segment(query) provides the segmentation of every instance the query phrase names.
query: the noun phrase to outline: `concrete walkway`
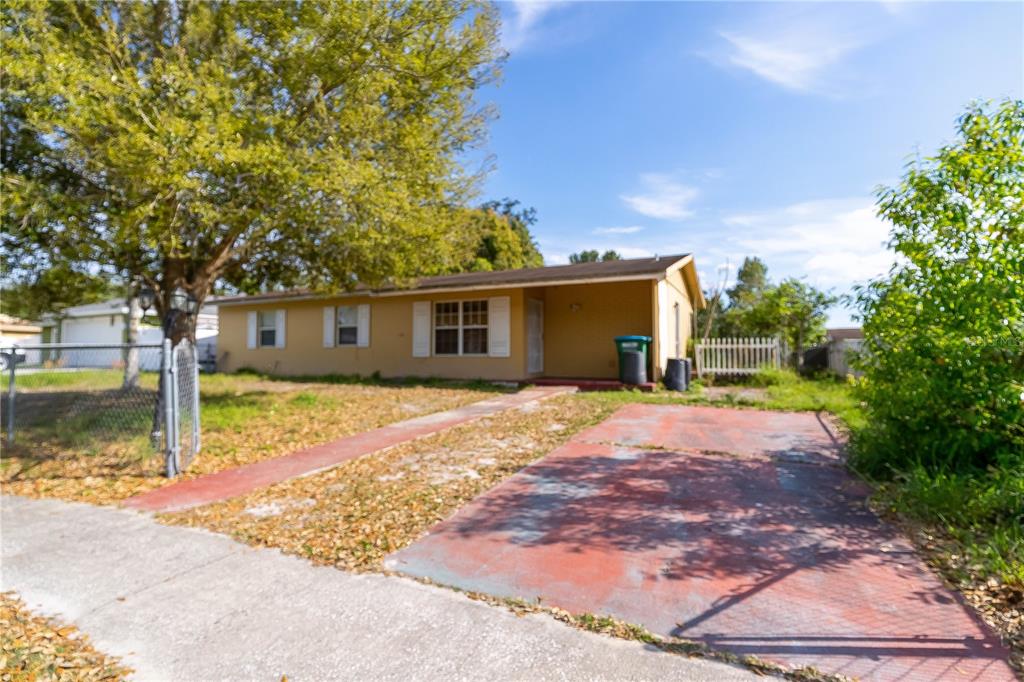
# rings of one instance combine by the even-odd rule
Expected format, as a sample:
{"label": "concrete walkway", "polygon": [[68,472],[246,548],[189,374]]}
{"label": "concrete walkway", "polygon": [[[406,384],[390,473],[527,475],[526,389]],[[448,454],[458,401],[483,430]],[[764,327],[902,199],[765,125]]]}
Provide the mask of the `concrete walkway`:
{"label": "concrete walkway", "polygon": [[2,589],[18,591],[31,609],[77,624],[102,651],[122,657],[141,680],[255,680],[360,679],[487,679],[744,680],[757,678],[747,671],[719,663],[655,652],[640,644],[578,631],[539,614],[519,617],[503,609],[472,601],[454,592],[395,577],[350,574],[265,549],[251,548],[206,531],[161,525],[136,512],[78,504],[4,496],[2,503]]}
{"label": "concrete walkway", "polygon": [[296,477],[309,475],[331,468],[351,459],[382,450],[513,408],[520,407],[562,394],[574,392],[574,387],[548,386],[531,388],[474,403],[454,409],[413,418],[316,446],[287,455],[164,486],[126,500],[124,505],[129,508],[157,512],[177,511],[228,499]]}

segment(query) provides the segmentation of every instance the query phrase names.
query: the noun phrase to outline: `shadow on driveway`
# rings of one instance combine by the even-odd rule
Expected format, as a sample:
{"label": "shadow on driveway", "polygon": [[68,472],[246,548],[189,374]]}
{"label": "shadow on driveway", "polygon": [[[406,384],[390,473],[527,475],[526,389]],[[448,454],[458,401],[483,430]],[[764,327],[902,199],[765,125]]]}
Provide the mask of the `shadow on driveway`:
{"label": "shadow on driveway", "polygon": [[[676,636],[789,665],[810,665],[825,671],[868,679],[1012,679],[1004,648],[924,566],[907,544],[865,507],[866,488],[841,467],[841,445],[814,415],[632,404],[468,505],[417,543],[391,556],[387,563],[391,568],[465,589],[543,602],[573,611],[612,615],[665,636]],[[688,442],[702,447],[681,452]]]}

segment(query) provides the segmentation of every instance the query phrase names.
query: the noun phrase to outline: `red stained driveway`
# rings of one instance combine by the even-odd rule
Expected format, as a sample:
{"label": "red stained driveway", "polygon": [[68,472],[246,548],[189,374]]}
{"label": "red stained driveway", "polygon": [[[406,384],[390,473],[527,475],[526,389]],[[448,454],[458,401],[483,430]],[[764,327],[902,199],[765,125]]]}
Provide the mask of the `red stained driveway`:
{"label": "red stained driveway", "polygon": [[919,560],[908,544],[866,510],[866,490],[841,467],[841,445],[829,423],[815,415],[697,407],[629,405],[467,506],[415,544],[389,557],[389,568],[465,589],[536,601],[578,612],[613,615],[664,635],[673,635],[788,665],[810,665],[823,671],[876,680],[1013,680],[1004,649]]}

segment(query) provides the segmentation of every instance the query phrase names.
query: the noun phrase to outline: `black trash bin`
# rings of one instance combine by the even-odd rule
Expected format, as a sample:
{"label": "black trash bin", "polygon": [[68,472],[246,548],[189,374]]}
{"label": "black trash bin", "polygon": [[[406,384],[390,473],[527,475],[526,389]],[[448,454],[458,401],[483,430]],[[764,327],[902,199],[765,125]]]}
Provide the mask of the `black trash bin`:
{"label": "black trash bin", "polygon": [[626,351],[621,354],[622,361],[621,374],[621,382],[628,385],[640,385],[646,383],[647,379],[646,370],[646,354],[640,351]]}
{"label": "black trash bin", "polygon": [[669,359],[667,365],[664,380],[664,384],[669,390],[678,391],[686,391],[689,387],[689,359]]}

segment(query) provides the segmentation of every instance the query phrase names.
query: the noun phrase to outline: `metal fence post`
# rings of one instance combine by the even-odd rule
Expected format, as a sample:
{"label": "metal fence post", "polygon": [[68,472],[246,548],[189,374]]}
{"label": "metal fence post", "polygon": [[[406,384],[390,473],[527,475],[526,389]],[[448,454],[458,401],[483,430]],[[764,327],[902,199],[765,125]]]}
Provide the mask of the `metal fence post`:
{"label": "metal fence post", "polygon": [[200,384],[199,357],[197,344],[192,343],[193,369],[193,399],[192,422],[193,436],[192,438],[193,450],[192,458],[200,453],[200,396],[199,392]]}
{"label": "metal fence post", "polygon": [[174,425],[176,419],[175,402],[174,397],[176,393],[174,364],[174,356],[170,339],[165,337],[162,346],[161,378],[164,419],[164,430],[166,466],[166,473],[169,478],[177,475],[178,444],[177,435],[177,430]]}
{"label": "metal fence post", "polygon": [[8,397],[7,432],[7,442],[8,446],[12,446],[14,442],[15,414],[15,401],[16,391],[15,384],[17,357],[13,351],[10,354],[9,376]]}

